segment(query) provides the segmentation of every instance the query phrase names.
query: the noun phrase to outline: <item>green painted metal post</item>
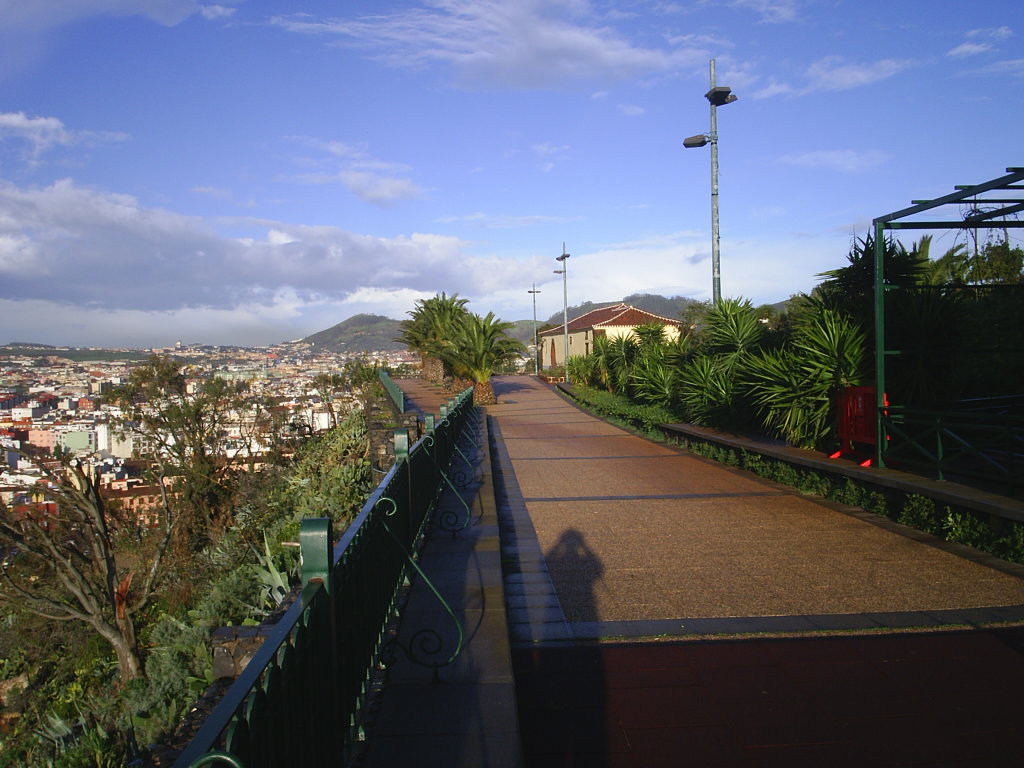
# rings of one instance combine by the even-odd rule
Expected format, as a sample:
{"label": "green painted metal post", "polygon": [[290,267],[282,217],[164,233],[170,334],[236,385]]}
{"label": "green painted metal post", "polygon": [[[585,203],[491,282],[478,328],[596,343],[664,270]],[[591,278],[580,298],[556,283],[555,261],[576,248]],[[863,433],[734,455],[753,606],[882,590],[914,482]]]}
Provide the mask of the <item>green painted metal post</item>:
{"label": "green painted metal post", "polygon": [[885,405],[885,355],[885,323],[884,302],[885,298],[884,277],[884,256],[885,248],[884,237],[885,229],[883,223],[875,221],[874,284],[875,365],[876,371],[876,467],[885,468],[884,454],[885,444],[883,413]]}
{"label": "green painted metal post", "polygon": [[393,439],[396,462],[409,459],[409,437],[407,429],[395,429]]}
{"label": "green painted metal post", "polygon": [[302,581],[304,587],[312,580],[318,579],[322,581],[327,592],[331,593],[331,551],[333,540],[331,519],[327,518],[307,518],[301,521],[299,538]]}
{"label": "green painted metal post", "polygon": [[433,413],[425,414],[424,419],[425,431],[429,433],[434,431],[435,427],[435,417]]}

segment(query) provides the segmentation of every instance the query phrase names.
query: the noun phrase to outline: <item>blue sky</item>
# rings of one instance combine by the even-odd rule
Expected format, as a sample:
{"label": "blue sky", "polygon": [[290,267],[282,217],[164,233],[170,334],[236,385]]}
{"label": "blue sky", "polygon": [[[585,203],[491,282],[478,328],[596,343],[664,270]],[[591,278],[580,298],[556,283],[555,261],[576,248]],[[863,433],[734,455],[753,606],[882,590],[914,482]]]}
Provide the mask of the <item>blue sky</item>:
{"label": "blue sky", "polygon": [[[722,294],[768,304],[814,287],[816,274],[842,265],[852,237],[864,235],[872,218],[1023,166],[1024,20],[1019,0],[619,0],[351,0],[335,2],[136,0],[0,0],[0,341],[163,347],[174,342],[267,344],[303,336],[365,311],[402,319],[416,300],[444,290],[470,298],[470,309],[512,320],[532,317],[530,285],[537,284],[539,318],[561,310],[562,286],[554,257],[569,250],[568,302],[616,300],[636,291],[710,299],[710,148],[683,150],[682,139],[709,130],[709,59],[716,59],[717,84],[731,86],[739,101],[718,109]],[[940,252],[957,241],[952,233],[936,235]]]}

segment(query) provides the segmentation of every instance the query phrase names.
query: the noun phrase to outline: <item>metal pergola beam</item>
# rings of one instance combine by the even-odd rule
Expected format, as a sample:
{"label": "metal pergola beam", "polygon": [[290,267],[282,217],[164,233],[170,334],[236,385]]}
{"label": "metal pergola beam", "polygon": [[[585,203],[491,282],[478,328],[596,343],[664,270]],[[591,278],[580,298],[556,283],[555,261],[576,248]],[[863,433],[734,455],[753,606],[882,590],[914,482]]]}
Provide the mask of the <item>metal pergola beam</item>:
{"label": "metal pergola beam", "polygon": [[[914,201],[912,206],[874,219],[873,226],[875,235],[874,274],[875,363],[876,371],[876,462],[878,467],[885,467],[884,457],[885,445],[883,420],[886,392],[885,357],[895,352],[886,349],[884,300],[885,292],[884,257],[885,249],[884,234],[886,230],[905,229],[1004,229],[1024,227],[1024,221],[1000,219],[1024,211],[1024,197],[978,197],[988,192],[1024,191],[1024,167],[1008,167],[1006,175],[980,184],[955,186],[955,192],[932,200]],[[976,211],[979,205],[994,205],[999,207],[956,220],[940,221],[903,221],[899,220],[949,205],[959,205],[971,203]]]}

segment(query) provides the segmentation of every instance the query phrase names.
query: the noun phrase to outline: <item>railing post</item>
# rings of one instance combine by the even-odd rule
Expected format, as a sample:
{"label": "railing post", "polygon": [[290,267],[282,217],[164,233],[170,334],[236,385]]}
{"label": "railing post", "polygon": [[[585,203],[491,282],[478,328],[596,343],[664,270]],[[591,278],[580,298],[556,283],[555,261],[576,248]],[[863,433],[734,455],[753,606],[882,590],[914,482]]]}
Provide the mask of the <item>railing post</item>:
{"label": "railing post", "polygon": [[409,455],[409,437],[407,429],[395,429],[393,438],[396,463],[402,460],[408,459]]}
{"label": "railing post", "polygon": [[435,417],[433,413],[429,413],[424,415],[424,423],[426,432],[432,432],[435,428]]}
{"label": "railing post", "polygon": [[302,581],[304,588],[311,580],[320,579],[329,595],[331,592],[331,569],[332,526],[330,518],[306,518],[301,521],[299,538]]}

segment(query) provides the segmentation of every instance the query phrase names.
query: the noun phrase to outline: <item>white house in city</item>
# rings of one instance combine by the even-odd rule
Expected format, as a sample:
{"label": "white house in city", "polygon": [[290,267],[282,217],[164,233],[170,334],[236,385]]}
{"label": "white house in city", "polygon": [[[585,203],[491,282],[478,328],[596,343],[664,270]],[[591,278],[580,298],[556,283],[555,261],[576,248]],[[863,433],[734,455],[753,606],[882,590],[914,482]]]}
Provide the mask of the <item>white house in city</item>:
{"label": "white house in city", "polygon": [[[611,339],[632,334],[634,327],[655,323],[664,325],[664,336],[667,342],[677,339],[680,333],[681,321],[654,314],[623,303],[593,310],[568,322],[568,357],[590,355],[593,348],[594,339],[603,336]],[[537,334],[541,355],[541,368],[548,368],[564,364],[565,331],[563,324]]]}

